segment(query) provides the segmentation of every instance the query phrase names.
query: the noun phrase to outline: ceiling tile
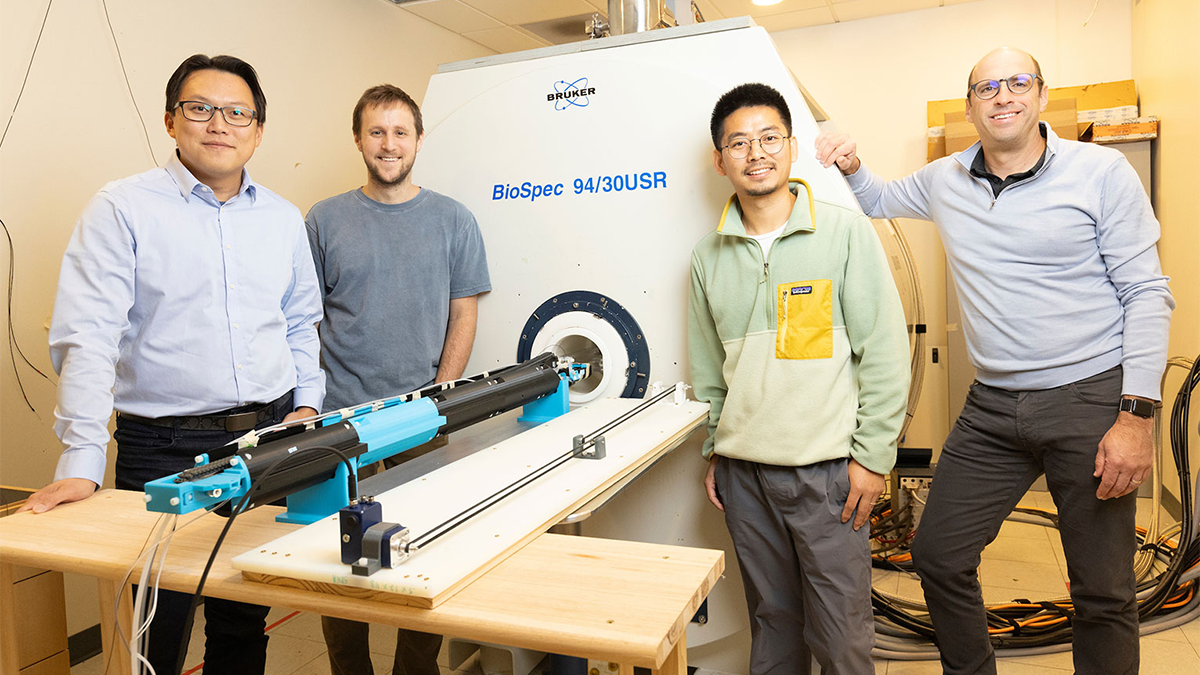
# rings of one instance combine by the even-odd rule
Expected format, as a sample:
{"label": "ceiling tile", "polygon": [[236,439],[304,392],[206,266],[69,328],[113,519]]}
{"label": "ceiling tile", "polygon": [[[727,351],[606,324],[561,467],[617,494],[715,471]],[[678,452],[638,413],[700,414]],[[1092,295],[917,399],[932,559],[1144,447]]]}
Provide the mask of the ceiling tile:
{"label": "ceiling tile", "polygon": [[769,32],[775,32],[797,28],[835,23],[833,12],[826,6],[809,9],[762,17],[756,17],[754,22],[763,27]]}
{"label": "ceiling tile", "polygon": [[839,22],[849,21],[879,16],[937,7],[940,5],[940,0],[849,0],[842,2],[835,2],[834,8],[836,17]]}
{"label": "ceiling tile", "polygon": [[536,22],[593,12],[596,8],[585,0],[460,0],[471,6],[506,24],[512,25]]}
{"label": "ceiling tile", "polygon": [[438,0],[434,2],[401,6],[409,12],[457,33],[483,30],[503,26],[501,22],[456,0]]}
{"label": "ceiling tile", "polygon": [[595,13],[531,23],[523,24],[518,28],[546,41],[550,44],[563,44],[588,40],[590,36],[585,29],[586,24]]}
{"label": "ceiling tile", "polygon": [[784,0],[778,4],[769,6],[758,6],[753,4],[751,0],[711,0],[727,17],[732,17],[749,15],[755,18],[818,8],[827,8],[826,0]]}
{"label": "ceiling tile", "polygon": [[512,27],[505,26],[499,28],[463,33],[463,36],[500,53],[506,53],[520,51],[542,47],[547,44],[524,32]]}

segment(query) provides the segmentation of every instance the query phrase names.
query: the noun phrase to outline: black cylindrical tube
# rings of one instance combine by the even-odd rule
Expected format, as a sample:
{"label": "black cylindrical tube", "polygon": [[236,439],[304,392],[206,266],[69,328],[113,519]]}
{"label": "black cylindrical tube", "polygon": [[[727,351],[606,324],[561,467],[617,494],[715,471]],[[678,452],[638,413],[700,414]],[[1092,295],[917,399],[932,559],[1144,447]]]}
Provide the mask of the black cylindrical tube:
{"label": "black cylindrical tube", "polygon": [[428,397],[436,404],[439,413],[448,420],[438,433],[449,433],[523,405],[557,390],[560,380],[556,367],[559,358],[552,353],[546,352],[524,363],[501,370],[484,379],[438,392]]}
{"label": "black cylindrical tube", "polygon": [[326,451],[299,454],[291,460],[283,462],[269,477],[261,475],[271,466],[282,457],[313,447],[331,447],[340,451],[347,457],[355,457],[366,451],[365,445],[361,444],[354,426],[343,420],[337,423],[242,450],[238,454],[245,463],[253,482],[263,482],[255,496],[255,505],[266,504],[332,478],[342,459]]}

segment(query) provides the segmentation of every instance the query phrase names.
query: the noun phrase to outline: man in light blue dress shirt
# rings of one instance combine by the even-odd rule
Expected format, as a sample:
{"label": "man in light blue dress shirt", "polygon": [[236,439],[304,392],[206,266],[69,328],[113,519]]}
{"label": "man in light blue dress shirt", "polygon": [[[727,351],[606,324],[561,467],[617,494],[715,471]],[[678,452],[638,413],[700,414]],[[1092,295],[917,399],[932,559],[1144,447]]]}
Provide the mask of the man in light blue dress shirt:
{"label": "man in light blue dress shirt", "polygon": [[[200,451],[218,457],[222,446],[251,429],[317,414],[325,394],[316,325],[322,318],[321,299],[300,211],[286,200],[252,181],[244,167],[262,139],[266,102],[253,67],[236,57],[194,55],[183,62],[168,81],[165,126],[178,148],[165,166],[106,185],[85,208],[64,254],[50,335],[51,361],[60,375],[55,429],[65,447],[52,483],[28,499],[26,509],[37,513],[90,496],[104,480],[109,417],[117,410],[116,487],[140,491],[145,482],[189,468]],[[210,598],[206,602],[206,670],[223,673],[262,673],[265,663],[267,608]],[[190,595],[161,591],[146,654],[158,674],[178,673],[190,628],[187,619]]]}

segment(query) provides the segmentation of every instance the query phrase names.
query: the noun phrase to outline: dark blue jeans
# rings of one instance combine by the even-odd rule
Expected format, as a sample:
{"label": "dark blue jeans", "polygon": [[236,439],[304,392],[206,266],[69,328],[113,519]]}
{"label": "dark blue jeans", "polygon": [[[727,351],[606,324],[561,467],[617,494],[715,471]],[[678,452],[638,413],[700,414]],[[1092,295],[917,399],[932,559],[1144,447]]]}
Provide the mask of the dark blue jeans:
{"label": "dark blue jeans", "polygon": [[[221,431],[201,431],[180,429],[178,422],[172,427],[154,426],[135,422],[118,415],[114,437],[117,443],[115,482],[118,489],[141,491],[145,483],[190,468],[196,455],[207,451],[213,459],[230,454],[219,450],[222,446],[244,434]],[[206,638],[203,671],[220,675],[233,674],[262,675],[265,668],[267,637],[265,633],[265,620],[270,608],[215,598],[207,598],[203,604]],[[177,663],[179,651],[186,650],[190,635],[187,616],[193,595],[160,589],[156,612],[150,628],[146,657],[159,675],[179,674],[181,664]],[[277,423],[291,411],[292,399],[290,395],[276,402],[273,418],[262,427]]]}

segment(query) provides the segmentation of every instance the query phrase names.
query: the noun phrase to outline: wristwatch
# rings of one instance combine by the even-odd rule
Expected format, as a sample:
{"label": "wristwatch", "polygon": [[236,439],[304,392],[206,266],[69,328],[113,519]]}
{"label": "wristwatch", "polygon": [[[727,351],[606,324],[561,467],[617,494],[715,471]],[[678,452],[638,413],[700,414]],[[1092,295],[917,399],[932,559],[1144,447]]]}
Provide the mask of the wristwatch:
{"label": "wristwatch", "polygon": [[1154,404],[1146,400],[1130,398],[1122,398],[1120,402],[1119,410],[1130,413],[1138,417],[1145,418],[1152,418],[1154,415]]}

